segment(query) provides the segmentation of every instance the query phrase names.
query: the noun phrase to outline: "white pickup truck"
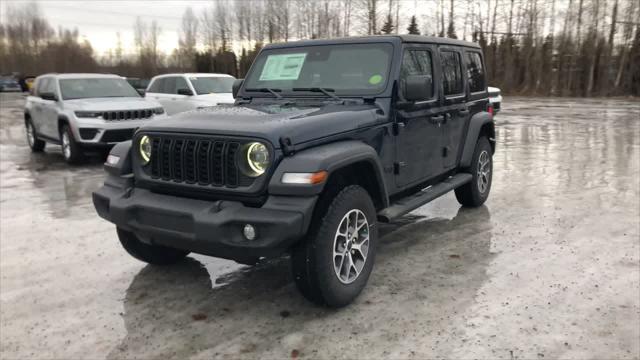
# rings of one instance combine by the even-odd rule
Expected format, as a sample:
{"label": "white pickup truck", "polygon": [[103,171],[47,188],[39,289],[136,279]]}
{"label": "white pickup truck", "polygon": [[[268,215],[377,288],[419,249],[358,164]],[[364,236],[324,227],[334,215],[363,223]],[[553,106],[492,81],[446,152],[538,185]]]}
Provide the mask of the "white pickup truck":
{"label": "white pickup truck", "polygon": [[185,74],[167,74],[154,77],[151,81],[146,91],[145,97],[158,101],[165,109],[168,115],[172,115],[181,112],[214,106],[221,104],[231,104],[235,102],[232,93],[232,88],[235,78],[229,75],[224,74],[204,73],[187,73]]}

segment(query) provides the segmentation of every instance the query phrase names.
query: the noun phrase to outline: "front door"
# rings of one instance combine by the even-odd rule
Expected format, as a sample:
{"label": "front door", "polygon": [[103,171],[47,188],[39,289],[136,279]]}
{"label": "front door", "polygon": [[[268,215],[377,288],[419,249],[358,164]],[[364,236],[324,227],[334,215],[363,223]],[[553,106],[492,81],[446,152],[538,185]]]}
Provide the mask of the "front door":
{"label": "front door", "polygon": [[396,150],[396,162],[394,166],[396,177],[396,184],[399,188],[412,186],[441,174],[443,170],[443,160],[441,152],[442,144],[442,125],[444,118],[440,111],[438,91],[439,76],[433,76],[438,73],[434,71],[434,47],[422,45],[420,46],[408,46],[404,49],[400,78],[398,95],[400,99],[404,100],[404,81],[408,75],[424,75],[432,78],[432,98],[416,102],[397,111],[396,118],[397,125]]}

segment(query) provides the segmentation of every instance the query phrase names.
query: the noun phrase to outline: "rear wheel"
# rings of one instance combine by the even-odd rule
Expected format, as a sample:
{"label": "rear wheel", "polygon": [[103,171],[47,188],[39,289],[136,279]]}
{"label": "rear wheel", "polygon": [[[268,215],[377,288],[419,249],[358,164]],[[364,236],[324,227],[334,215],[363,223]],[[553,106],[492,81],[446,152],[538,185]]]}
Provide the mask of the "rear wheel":
{"label": "rear wheel", "polygon": [[60,137],[61,141],[62,151],[65,161],[70,164],[76,164],[81,163],[84,159],[84,154],[82,149],[80,145],[74,139],[70,126],[66,124],[61,127],[60,133]]}
{"label": "rear wheel", "polygon": [[25,126],[27,142],[32,152],[41,152],[44,150],[46,143],[43,141],[38,139],[35,128],[31,120],[27,119]]}
{"label": "rear wheel", "polygon": [[359,186],[348,186],[338,193],[323,213],[316,214],[309,231],[310,237],[296,247],[291,256],[293,274],[297,287],[306,298],[318,304],[334,307],[341,307],[349,304],[358,296],[365,286],[373,267],[377,242],[376,212],[372,201],[366,190]]}
{"label": "rear wheel", "polygon": [[492,179],[492,150],[487,138],[483,136],[478,139],[472,159],[471,166],[468,171],[472,173],[472,181],[454,190],[456,197],[460,204],[471,207],[476,207],[480,206],[485,202],[489,195]]}
{"label": "rear wheel", "polygon": [[133,257],[141,261],[156,265],[167,265],[175,263],[187,256],[189,252],[166,247],[146,244],[140,241],[134,233],[117,228],[117,233],[120,241],[124,249]]}

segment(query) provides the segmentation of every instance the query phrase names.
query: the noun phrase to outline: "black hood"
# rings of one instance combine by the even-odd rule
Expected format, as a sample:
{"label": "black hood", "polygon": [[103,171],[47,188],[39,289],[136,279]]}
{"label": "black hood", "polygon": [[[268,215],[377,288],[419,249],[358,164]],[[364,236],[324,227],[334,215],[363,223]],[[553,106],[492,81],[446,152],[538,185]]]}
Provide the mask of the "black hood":
{"label": "black hood", "polygon": [[329,136],[344,133],[361,128],[371,126],[381,117],[376,114],[377,106],[366,104],[330,104],[312,107],[299,107],[287,105],[270,104],[266,105],[247,104],[236,106],[232,105],[215,107],[178,114],[166,119],[155,120],[140,129],[144,131],[152,131],[207,134],[225,136],[243,136],[255,138],[261,138],[271,142],[276,149],[280,147],[279,141],[281,137],[290,139],[292,145],[299,144]]}

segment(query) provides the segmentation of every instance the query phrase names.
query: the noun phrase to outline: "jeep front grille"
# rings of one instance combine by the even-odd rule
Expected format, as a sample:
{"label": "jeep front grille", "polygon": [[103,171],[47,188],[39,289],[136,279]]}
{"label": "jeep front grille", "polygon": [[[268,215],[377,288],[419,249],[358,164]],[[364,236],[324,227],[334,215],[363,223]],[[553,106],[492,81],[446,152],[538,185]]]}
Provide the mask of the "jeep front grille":
{"label": "jeep front grille", "polygon": [[151,178],[169,182],[186,183],[221,187],[222,186],[233,187],[251,185],[252,179],[240,174],[236,161],[236,155],[242,144],[236,141],[209,139],[179,138],[172,137],[151,137],[152,152],[150,170]]}
{"label": "jeep front grille", "polygon": [[147,119],[153,116],[153,109],[144,109],[142,110],[137,110],[115,111],[111,111],[103,112],[102,116],[104,120],[113,121],[133,120],[140,119]]}

